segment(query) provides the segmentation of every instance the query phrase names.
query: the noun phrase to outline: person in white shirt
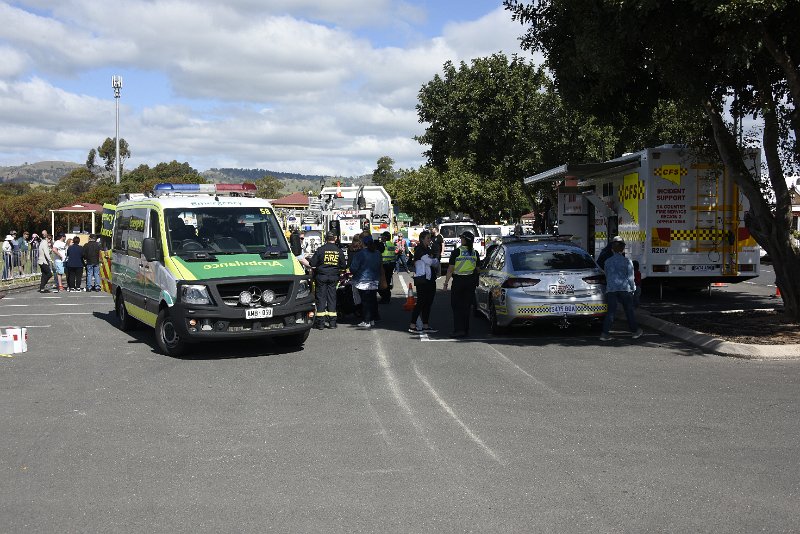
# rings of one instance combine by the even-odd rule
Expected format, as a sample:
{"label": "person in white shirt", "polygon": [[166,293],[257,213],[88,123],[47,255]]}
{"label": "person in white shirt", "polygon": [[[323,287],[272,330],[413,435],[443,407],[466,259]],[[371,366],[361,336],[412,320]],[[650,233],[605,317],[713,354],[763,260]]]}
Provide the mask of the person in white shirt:
{"label": "person in white shirt", "polygon": [[55,277],[57,283],[55,291],[57,292],[64,289],[63,284],[63,276],[65,272],[64,265],[66,258],[67,245],[66,244],[66,235],[62,233],[58,235],[56,240],[53,244],[52,250],[54,254]]}

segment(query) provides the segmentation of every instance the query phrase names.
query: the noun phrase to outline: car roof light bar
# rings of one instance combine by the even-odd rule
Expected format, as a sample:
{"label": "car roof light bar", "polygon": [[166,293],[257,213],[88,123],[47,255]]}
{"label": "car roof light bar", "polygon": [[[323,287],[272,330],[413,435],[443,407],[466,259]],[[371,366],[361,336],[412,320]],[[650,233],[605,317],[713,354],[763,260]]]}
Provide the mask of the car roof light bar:
{"label": "car roof light bar", "polygon": [[153,192],[155,196],[172,195],[206,195],[229,196],[235,197],[242,196],[254,197],[256,192],[256,187],[253,183],[230,184],[183,184],[161,183],[154,186]]}

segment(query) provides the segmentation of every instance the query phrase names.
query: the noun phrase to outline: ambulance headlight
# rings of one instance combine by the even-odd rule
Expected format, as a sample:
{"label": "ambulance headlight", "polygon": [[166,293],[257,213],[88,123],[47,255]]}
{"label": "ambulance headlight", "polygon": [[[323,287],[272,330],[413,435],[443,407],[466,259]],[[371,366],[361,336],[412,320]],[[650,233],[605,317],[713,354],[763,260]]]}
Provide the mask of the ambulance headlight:
{"label": "ambulance headlight", "polygon": [[300,280],[298,287],[297,298],[300,299],[307,298],[310,294],[310,284],[308,280]]}
{"label": "ambulance headlight", "polygon": [[244,291],[239,294],[238,300],[239,304],[243,305],[244,306],[248,306],[252,303],[253,297],[252,293],[248,291]]}
{"label": "ambulance headlight", "polygon": [[201,305],[211,304],[211,301],[207,286],[203,285],[183,285],[182,288],[181,300],[186,304]]}

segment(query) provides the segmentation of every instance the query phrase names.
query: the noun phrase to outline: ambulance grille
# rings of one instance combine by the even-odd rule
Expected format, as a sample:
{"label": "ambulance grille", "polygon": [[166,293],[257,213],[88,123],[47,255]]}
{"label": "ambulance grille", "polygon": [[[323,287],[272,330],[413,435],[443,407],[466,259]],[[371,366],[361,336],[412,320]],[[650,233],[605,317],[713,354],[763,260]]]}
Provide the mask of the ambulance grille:
{"label": "ambulance grille", "polygon": [[280,304],[288,300],[291,290],[291,286],[292,282],[285,281],[283,282],[250,282],[225,284],[217,285],[217,291],[225,304],[233,307],[238,306],[239,296],[243,291],[249,291],[254,287],[259,289],[261,293],[268,289],[275,293],[275,299],[269,304]]}

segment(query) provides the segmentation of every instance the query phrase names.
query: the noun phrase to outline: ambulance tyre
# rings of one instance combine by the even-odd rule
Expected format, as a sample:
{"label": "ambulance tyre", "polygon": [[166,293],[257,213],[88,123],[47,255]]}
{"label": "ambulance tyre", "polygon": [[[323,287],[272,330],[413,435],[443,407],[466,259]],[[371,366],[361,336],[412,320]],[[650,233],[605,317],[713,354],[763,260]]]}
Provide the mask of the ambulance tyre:
{"label": "ambulance tyre", "polygon": [[155,328],[156,341],[162,353],[168,356],[175,357],[183,355],[186,351],[187,343],[179,337],[173,320],[169,312],[168,308],[162,308],[158,315]]}
{"label": "ambulance tyre", "polygon": [[287,348],[292,347],[301,347],[310,335],[310,330],[306,330],[305,332],[285,336],[281,336],[273,338],[276,345]]}
{"label": "ambulance tyre", "polygon": [[121,291],[118,291],[115,309],[120,330],[127,332],[136,329],[136,320],[127,313]]}

